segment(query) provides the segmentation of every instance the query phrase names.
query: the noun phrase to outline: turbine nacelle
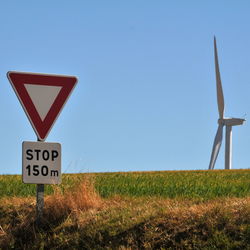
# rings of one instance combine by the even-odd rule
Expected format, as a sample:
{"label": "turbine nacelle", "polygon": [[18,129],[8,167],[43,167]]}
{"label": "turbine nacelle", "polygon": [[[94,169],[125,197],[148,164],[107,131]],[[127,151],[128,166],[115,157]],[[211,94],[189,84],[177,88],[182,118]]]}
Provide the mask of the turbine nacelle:
{"label": "turbine nacelle", "polygon": [[242,125],[246,120],[245,119],[237,118],[225,118],[221,119],[222,118],[218,119],[218,123],[219,125],[232,126]]}

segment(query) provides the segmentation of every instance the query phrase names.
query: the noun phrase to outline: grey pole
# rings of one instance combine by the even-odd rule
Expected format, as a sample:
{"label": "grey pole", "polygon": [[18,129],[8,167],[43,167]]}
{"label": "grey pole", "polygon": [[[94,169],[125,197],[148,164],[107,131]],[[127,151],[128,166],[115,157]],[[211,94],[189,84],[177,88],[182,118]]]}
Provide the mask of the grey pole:
{"label": "grey pole", "polygon": [[[37,226],[41,225],[42,218],[43,214],[44,202],[44,184],[37,184],[37,188],[36,192],[37,190],[36,199],[36,210],[37,216],[36,220]],[[37,139],[37,141],[41,141],[42,140]]]}
{"label": "grey pole", "polygon": [[44,204],[44,184],[37,184],[37,194],[36,198],[37,202],[36,204],[37,218],[37,225],[40,225],[42,220]]}

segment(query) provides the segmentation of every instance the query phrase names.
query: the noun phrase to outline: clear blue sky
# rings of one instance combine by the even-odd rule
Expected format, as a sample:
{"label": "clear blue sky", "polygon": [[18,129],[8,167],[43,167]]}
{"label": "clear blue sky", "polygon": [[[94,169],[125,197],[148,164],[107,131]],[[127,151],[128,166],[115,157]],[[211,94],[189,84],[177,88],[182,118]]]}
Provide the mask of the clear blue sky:
{"label": "clear blue sky", "polygon": [[[0,174],[21,174],[21,141],[36,141],[36,136],[6,76],[6,72],[11,70],[20,71],[74,75],[78,77],[78,84],[61,114],[47,138],[47,142],[60,142],[62,146],[62,172],[131,171],[158,170],[188,170],[208,168],[212,146],[217,127],[218,113],[217,109],[213,49],[213,36],[216,35],[225,101],[225,115],[250,119],[250,30],[250,5],[250,1],[214,1],[140,1],[136,0],[122,1],[58,1],[9,1],[5,0],[0,2],[0,88],[1,140],[0,147],[1,159]],[[250,124],[248,120],[245,125],[233,128],[233,168],[250,168]],[[215,169],[224,168],[224,142]]]}

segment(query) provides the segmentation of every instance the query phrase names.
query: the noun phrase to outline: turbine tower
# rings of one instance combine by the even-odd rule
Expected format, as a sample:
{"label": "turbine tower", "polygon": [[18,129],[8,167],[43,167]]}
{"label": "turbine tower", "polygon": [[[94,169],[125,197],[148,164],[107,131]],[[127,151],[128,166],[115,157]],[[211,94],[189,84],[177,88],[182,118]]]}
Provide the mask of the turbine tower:
{"label": "turbine tower", "polygon": [[214,166],[220,149],[223,137],[223,128],[225,125],[226,129],[225,153],[225,169],[231,169],[232,167],[232,126],[242,125],[244,123],[245,119],[235,118],[228,118],[224,117],[224,99],[222,85],[220,75],[217,50],[216,42],[216,38],[214,36],[214,46],[215,68],[216,78],[217,98],[218,110],[219,112],[218,127],[213,146],[212,151],[209,167],[209,169],[214,169]]}

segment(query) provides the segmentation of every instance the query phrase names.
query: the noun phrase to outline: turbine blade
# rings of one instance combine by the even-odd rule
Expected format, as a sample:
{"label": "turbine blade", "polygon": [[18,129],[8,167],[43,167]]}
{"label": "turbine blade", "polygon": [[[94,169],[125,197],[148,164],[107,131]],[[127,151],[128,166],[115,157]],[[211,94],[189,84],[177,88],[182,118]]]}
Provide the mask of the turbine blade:
{"label": "turbine blade", "polygon": [[214,169],[214,166],[220,149],[223,137],[223,125],[219,124],[216,135],[215,137],[213,146],[212,151],[209,167],[209,169]]}
{"label": "turbine blade", "polygon": [[216,39],[214,36],[214,48],[215,66],[216,80],[217,96],[217,100],[219,115],[219,116],[222,120],[224,117],[224,99],[222,86],[220,74],[219,67],[218,57],[217,50]]}

